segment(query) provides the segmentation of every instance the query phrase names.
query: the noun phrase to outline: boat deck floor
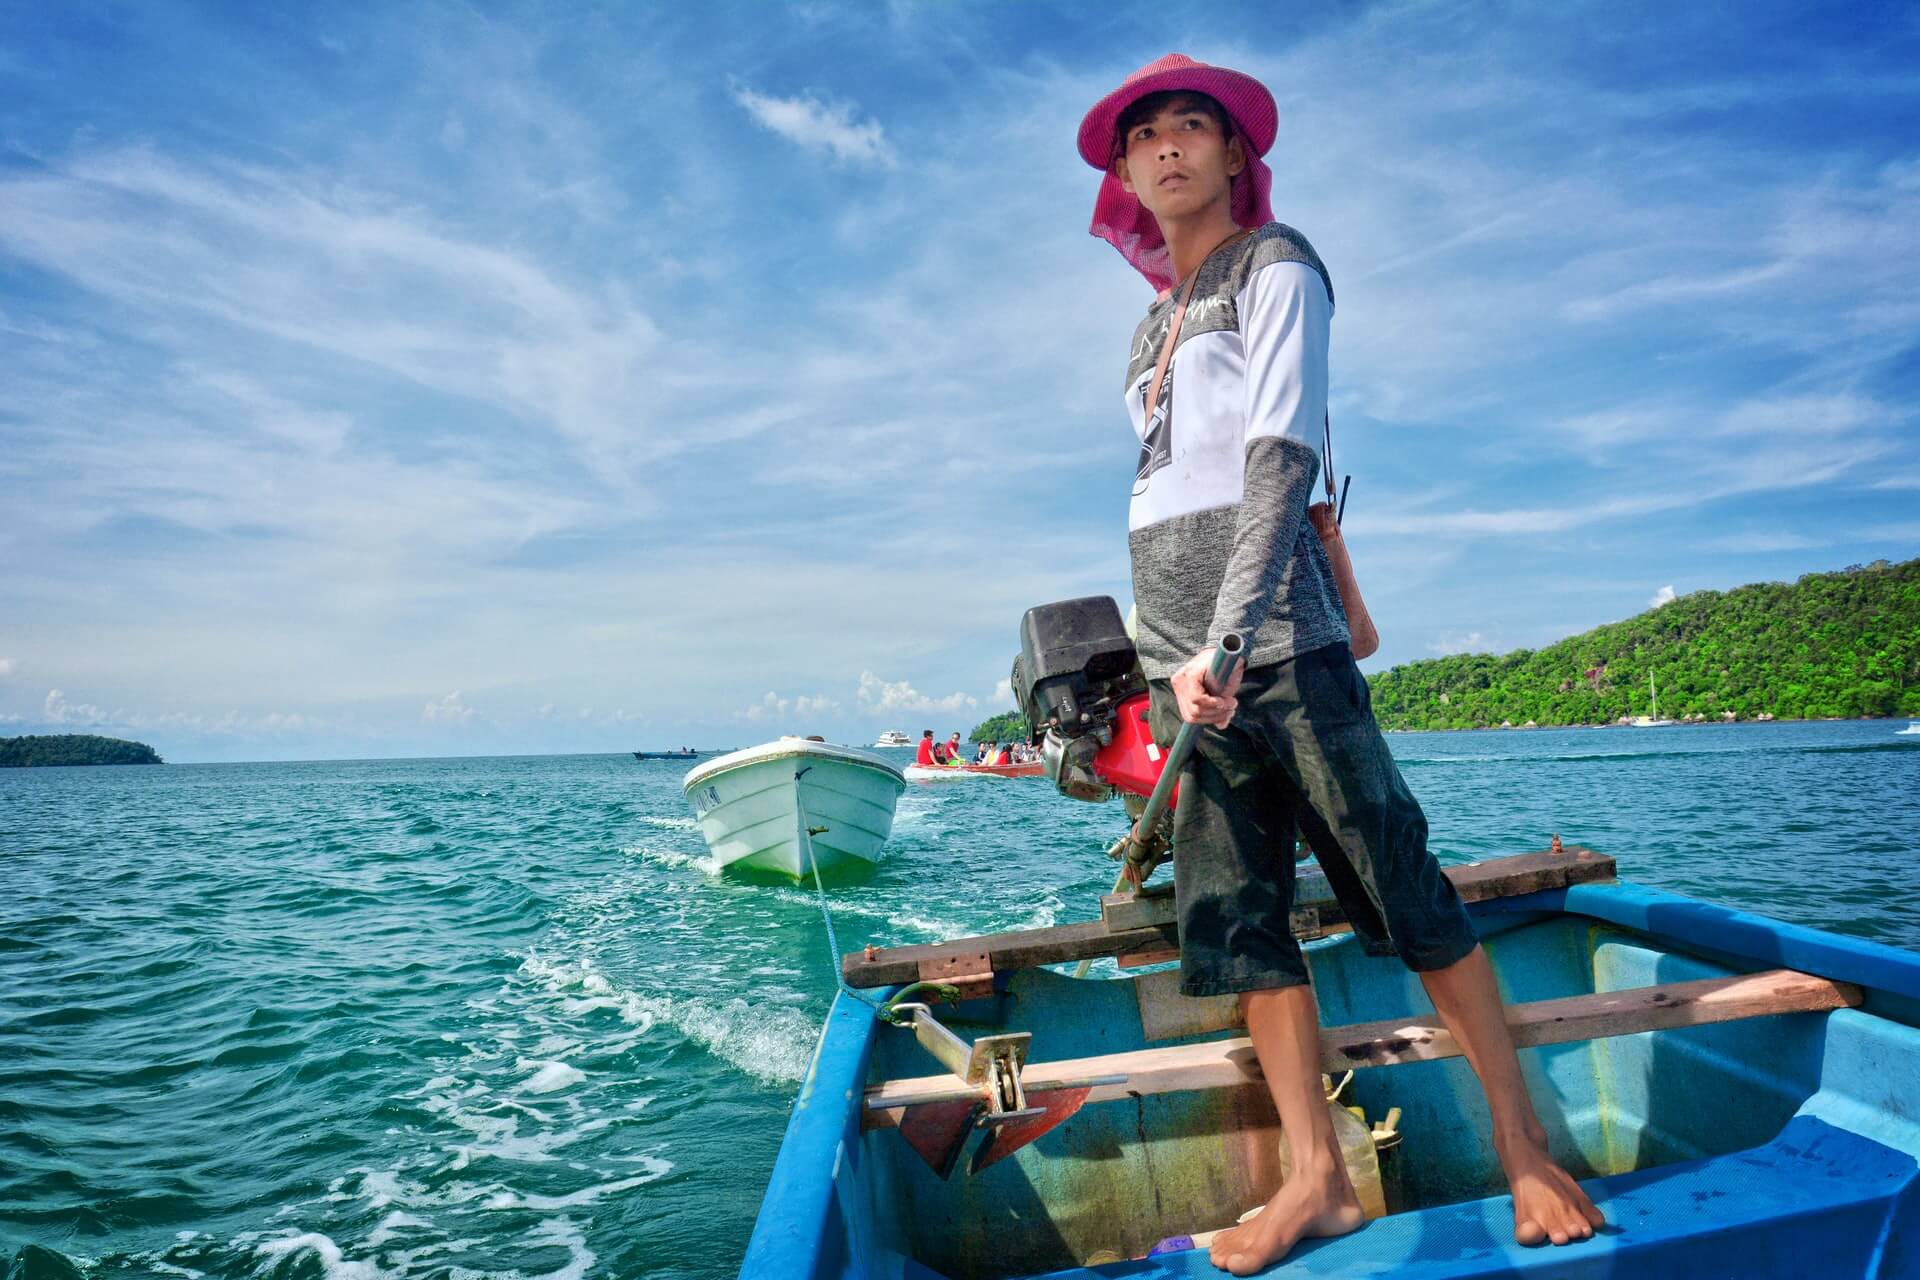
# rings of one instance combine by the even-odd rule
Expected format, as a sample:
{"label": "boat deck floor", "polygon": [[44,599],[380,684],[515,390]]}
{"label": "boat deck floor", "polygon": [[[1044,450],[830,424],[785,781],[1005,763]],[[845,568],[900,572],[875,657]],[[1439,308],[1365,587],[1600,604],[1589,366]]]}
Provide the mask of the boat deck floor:
{"label": "boat deck floor", "polygon": [[[1381,1217],[1346,1237],[1303,1243],[1288,1261],[1263,1275],[1348,1280],[1389,1274],[1399,1280],[1534,1276],[1561,1278],[1753,1276],[1869,1276],[1907,1274],[1887,1253],[1897,1202],[1920,1196],[1920,1172],[1913,1157],[1811,1116],[1800,1115],[1769,1143],[1739,1152],[1582,1182],[1608,1219],[1609,1226],[1589,1242],[1526,1249],[1513,1242],[1510,1199],[1497,1197]],[[1055,1271],[1040,1280],[1211,1280],[1222,1275],[1199,1248],[1141,1260]]]}

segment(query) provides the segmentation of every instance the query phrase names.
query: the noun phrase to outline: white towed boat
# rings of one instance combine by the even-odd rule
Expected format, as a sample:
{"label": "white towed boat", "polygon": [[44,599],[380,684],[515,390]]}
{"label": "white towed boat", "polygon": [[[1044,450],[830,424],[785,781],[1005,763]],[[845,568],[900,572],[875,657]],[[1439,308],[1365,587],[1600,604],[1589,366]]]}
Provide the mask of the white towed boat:
{"label": "white towed boat", "polygon": [[717,865],[785,876],[797,880],[809,874],[806,832],[811,832],[812,852],[823,875],[845,864],[875,863],[891,831],[895,807],[906,783],[900,770],[878,757],[857,749],[798,738],[786,738],[724,755],[690,771],[682,787]]}

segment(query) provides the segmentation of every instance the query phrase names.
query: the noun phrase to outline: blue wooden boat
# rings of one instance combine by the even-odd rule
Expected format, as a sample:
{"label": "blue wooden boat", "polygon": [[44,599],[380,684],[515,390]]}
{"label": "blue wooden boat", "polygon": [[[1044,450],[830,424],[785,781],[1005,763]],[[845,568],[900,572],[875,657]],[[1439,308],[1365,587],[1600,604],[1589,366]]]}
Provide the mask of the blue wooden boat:
{"label": "blue wooden boat", "polygon": [[658,760],[679,760],[684,761],[698,759],[702,753],[692,750],[675,750],[652,752],[640,750],[636,750],[631,753],[635,759],[643,761]]}
{"label": "blue wooden boat", "polygon": [[[1560,849],[1451,870],[1508,998],[1523,1067],[1554,1148],[1610,1222],[1593,1240],[1557,1248],[1517,1246],[1480,1091],[1414,979],[1395,958],[1368,955],[1324,895],[1295,913],[1315,973],[1327,1065],[1356,1068],[1344,1097],[1374,1124],[1386,1213],[1345,1238],[1305,1243],[1268,1275],[1293,1277],[1898,1277],[1920,1272],[1920,956],[1618,881],[1604,855]],[[942,1146],[956,1130],[937,1110],[973,1089],[862,1000],[838,997],[796,1103],[740,1274],[753,1280],[957,1280],[1217,1277],[1205,1254],[1180,1239],[1228,1225],[1277,1187],[1278,1124],[1234,1020],[1235,1001],[1180,998],[1164,966],[1082,981],[1043,966],[1103,955],[1153,961],[1176,939],[1165,903],[1111,900],[1102,921],[845,957],[842,976],[857,989],[940,977],[964,990],[960,1003],[934,1011],[950,1033],[979,1047],[1004,1033],[1030,1032],[1019,1070],[1029,1111],[1057,1111],[1011,1142],[979,1096],[957,1142],[991,1149],[978,1172]],[[1397,1107],[1397,1135],[1380,1120]]]}

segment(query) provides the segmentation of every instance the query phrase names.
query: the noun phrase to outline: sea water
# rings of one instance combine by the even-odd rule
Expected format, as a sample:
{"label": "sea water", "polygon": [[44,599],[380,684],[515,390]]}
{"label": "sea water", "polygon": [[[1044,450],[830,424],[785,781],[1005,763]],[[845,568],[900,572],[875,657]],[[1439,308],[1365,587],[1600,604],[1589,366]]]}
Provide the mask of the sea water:
{"label": "sea water", "polygon": [[[811,889],[743,885],[714,875],[679,789],[684,765],[611,756],[0,770],[0,1268],[27,1277],[726,1277],[734,1273],[834,986],[819,906]],[[1390,735],[1391,746],[1430,817],[1434,849],[1449,863],[1542,848],[1553,834],[1616,855],[1624,875],[1652,885],[1900,946],[1920,948],[1920,746],[1883,722]],[[828,892],[842,947],[904,944],[1089,919],[1114,873],[1101,851],[1125,826],[1119,807],[1064,800],[1040,780],[967,779],[909,786],[882,871]]]}

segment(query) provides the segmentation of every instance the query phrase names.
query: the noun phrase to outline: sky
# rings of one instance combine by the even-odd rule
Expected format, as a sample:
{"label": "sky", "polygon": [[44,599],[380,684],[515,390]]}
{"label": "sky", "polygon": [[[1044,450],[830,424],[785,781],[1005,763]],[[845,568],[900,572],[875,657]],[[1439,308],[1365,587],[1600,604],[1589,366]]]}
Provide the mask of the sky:
{"label": "sky", "polygon": [[1687,593],[1920,554],[1920,10],[1901,4],[712,4],[0,5],[0,733],[91,732],[138,738],[179,762],[741,746],[792,731],[861,742],[882,729],[961,731],[1011,703],[1005,682],[1025,607],[1084,594],[1130,595],[1125,512],[1137,447],[1121,408],[1127,344],[1151,290],[1086,229],[1098,178],[1074,152],[1079,117],[1130,70],[1171,50],[1259,75],[1278,100],[1274,211],[1314,242],[1335,280],[1331,401],[1337,472],[1353,475],[1346,534],[1384,645],[1369,671],[1444,653],[1533,648]]}

